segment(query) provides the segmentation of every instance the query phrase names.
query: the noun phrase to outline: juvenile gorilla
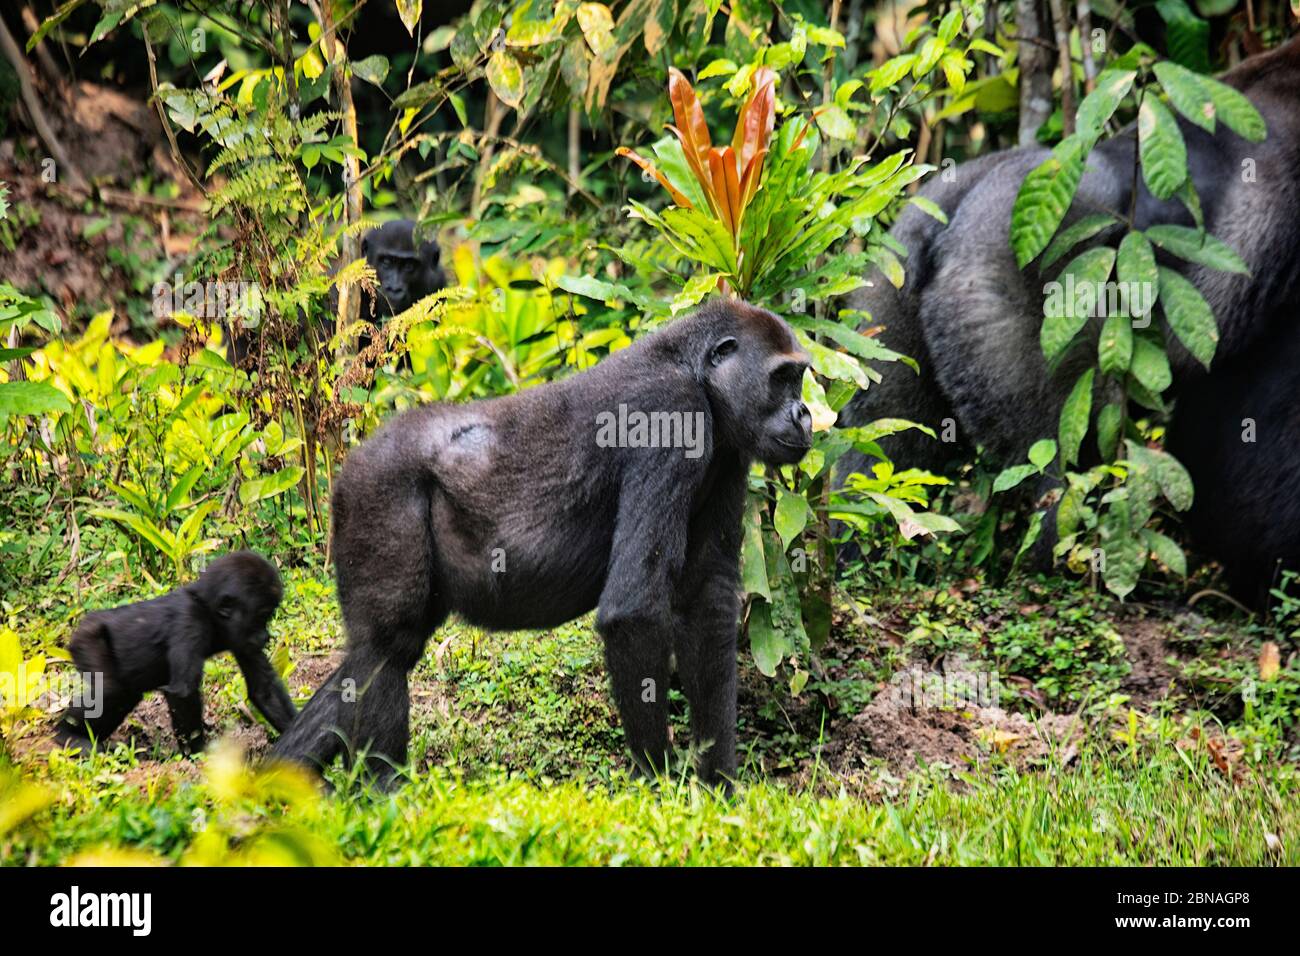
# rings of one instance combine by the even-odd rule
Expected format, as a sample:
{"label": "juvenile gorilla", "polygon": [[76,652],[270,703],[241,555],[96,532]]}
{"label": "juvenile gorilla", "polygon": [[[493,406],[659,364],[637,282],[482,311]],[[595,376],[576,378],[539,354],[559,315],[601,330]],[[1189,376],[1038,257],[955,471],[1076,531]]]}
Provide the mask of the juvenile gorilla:
{"label": "juvenile gorilla", "polygon": [[[879,417],[904,417],[948,433],[945,420],[956,421],[958,443],[967,450],[980,446],[999,464],[1019,463],[1035,440],[1054,436],[1063,401],[1085,367],[1095,364],[1097,324],[1051,369],[1040,346],[1045,284],[1088,245],[1115,244],[1123,227],[1113,227],[1074,249],[1050,269],[1018,268],[1008,240],[1012,207],[1026,175],[1051,154],[1034,146],[997,153],[947,171],[921,191],[948,216],[946,226],[912,206],[902,213],[892,233],[907,248],[907,282],[897,291],[879,273],[851,303],[884,327],[883,344],[917,358],[920,376],[901,366],[882,370],[883,382],[854,397],[841,416],[843,424],[863,424]],[[1221,78],[1253,102],[1267,123],[1267,139],[1248,143],[1219,121],[1214,134],[1180,120],[1192,180],[1201,199],[1206,231],[1236,249],[1250,270],[1250,276],[1220,271],[1157,252],[1161,264],[1175,268],[1195,284],[1214,311],[1221,337],[1209,375],[1172,336],[1169,343],[1175,398],[1213,384],[1220,369],[1277,347],[1280,330],[1293,325],[1300,286],[1300,39],[1282,47],[1247,61]],[[1135,135],[1131,128],[1094,149],[1064,227],[1099,210],[1126,214],[1132,204],[1138,229],[1158,223],[1195,225],[1181,202],[1155,200],[1139,178],[1133,195]],[[1253,471],[1218,504],[1225,526],[1240,529],[1273,520],[1277,487]],[[938,470],[963,449],[910,432],[883,439],[881,445],[900,465]],[[1209,487],[1224,486],[1215,460],[1185,462]],[[1221,555],[1243,557],[1256,546],[1243,531]],[[846,456],[840,471],[864,469],[863,458]],[[1300,545],[1300,525],[1277,532],[1290,536],[1291,551]],[[1200,406],[1201,425],[1213,426],[1218,411]],[[1292,431],[1287,448],[1300,449],[1300,432]],[[1291,459],[1291,470],[1300,469],[1300,450]],[[1195,456],[1201,447],[1188,443],[1184,450]],[[1181,398],[1177,418],[1187,417]],[[1220,534],[1211,546],[1228,544]]]}
{"label": "juvenile gorilla", "polygon": [[86,615],[70,640],[70,652],[87,688],[93,687],[95,675],[102,675],[102,689],[97,700],[87,699],[70,707],[55,731],[60,745],[90,748],[91,742],[106,740],[149,690],[163,690],[179,747],[187,755],[205,746],[201,688],[204,660],[227,649],[233,653],[243,673],[252,702],[278,732],[283,732],[297,714],[291,699],[263,650],[269,639],[266,627],[282,598],[282,587],[277,569],[259,555],[244,550],[215,560],[195,582],[155,599]]}
{"label": "juvenile gorilla", "polygon": [[[421,657],[426,640],[453,610],[475,625],[504,630],[552,628],[596,607],[614,697],[632,753],[642,770],[660,770],[669,751],[667,705],[670,659],[674,659],[690,707],[692,742],[708,746],[699,766],[702,779],[716,783],[734,776],[739,551],[744,498],[751,459],[775,465],[798,462],[811,445],[811,416],[800,397],[807,357],[782,319],[742,303],[719,301],[657,331],[579,375],[503,398],[415,409],[401,415],[351,453],[336,484],[332,513],[338,592],[348,635],[347,657],[275,747],[273,755],[323,766],[344,746],[369,748],[371,768],[386,777],[385,761],[405,762],[409,735],[408,673]],[[614,420],[630,423],[624,434],[611,435]]]}
{"label": "juvenile gorilla", "polygon": [[[404,311],[416,302],[446,286],[446,276],[440,265],[440,251],[436,242],[425,241],[417,248],[414,242],[415,223],[407,218],[386,223],[368,232],[362,240],[361,253],[376,273],[378,285],[374,295],[363,295],[359,317],[382,325],[383,321]],[[229,330],[227,337],[227,361],[237,367],[245,367],[253,340],[249,332]],[[329,317],[323,324],[321,334],[326,342],[336,330],[337,292],[331,291]],[[298,335],[307,334],[307,321],[304,315],[300,324]],[[363,336],[362,347],[370,343],[367,337]]]}

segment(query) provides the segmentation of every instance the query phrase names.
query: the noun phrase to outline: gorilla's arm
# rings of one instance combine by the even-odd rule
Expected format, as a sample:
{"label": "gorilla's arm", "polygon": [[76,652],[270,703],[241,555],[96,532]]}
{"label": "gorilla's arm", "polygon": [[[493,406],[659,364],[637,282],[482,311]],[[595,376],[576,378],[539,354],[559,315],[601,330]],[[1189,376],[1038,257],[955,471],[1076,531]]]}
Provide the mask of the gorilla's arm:
{"label": "gorilla's arm", "polygon": [[206,736],[203,722],[201,685],[208,644],[204,630],[199,624],[196,600],[195,610],[187,615],[182,615],[179,625],[168,637],[167,659],[169,671],[169,681],[162,689],[168,707],[178,745],[183,753],[189,754],[203,749]]}
{"label": "gorilla's arm", "polygon": [[236,649],[234,655],[245,679],[250,699],[254,705],[278,733],[283,733],[293,721],[297,712],[290,695],[261,647]]}

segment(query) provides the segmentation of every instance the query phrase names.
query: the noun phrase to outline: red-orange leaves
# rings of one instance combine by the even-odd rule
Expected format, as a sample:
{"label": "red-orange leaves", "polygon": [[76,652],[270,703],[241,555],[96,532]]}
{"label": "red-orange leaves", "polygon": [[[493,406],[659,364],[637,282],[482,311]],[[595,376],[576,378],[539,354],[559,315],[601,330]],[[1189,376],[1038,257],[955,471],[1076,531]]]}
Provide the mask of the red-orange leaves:
{"label": "red-orange leaves", "polygon": [[627,147],[618,147],[615,154],[630,159],[643,170],[656,178],[658,182],[668,190],[675,204],[684,208],[693,208],[692,204],[686,196],[680,192],[654,164]]}
{"label": "red-orange leaves", "polygon": [[[714,147],[698,97],[684,74],[674,68],[669,69],[669,93],[676,123],[667,125],[681,143],[686,162],[706,198],[712,214],[728,231],[736,248],[745,211],[758,189],[775,122],[775,73],[767,66],[754,71],[750,94],[742,106],[730,146]],[[657,179],[669,192],[676,205],[689,209],[693,205],[652,163],[626,148],[618,148],[617,154],[628,158]]]}

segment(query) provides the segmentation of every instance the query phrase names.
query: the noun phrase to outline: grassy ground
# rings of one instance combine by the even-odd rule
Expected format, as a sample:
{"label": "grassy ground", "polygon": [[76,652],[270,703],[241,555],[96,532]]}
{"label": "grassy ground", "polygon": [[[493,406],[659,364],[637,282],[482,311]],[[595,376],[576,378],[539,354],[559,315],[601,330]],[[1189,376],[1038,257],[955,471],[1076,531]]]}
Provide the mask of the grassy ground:
{"label": "grassy ground", "polygon": [[[1284,632],[1234,619],[1215,620],[1166,604],[1118,606],[1072,585],[1033,582],[995,589],[967,580],[938,588],[862,588],[841,610],[822,670],[798,697],[743,666],[741,694],[742,786],[729,802],[700,789],[686,772],[653,786],[629,780],[618,723],[605,691],[599,642],[586,619],[546,634],[493,635],[454,625],[437,634],[413,677],[412,780],[392,794],[378,794],[338,767],[328,796],[292,772],[248,768],[242,755],[261,753],[267,740],[232,662],[218,658],[207,665],[207,720],[226,740],[195,761],[176,757],[161,701],[146,700],[100,755],[81,759],[48,750],[49,713],[9,714],[0,761],[0,862],[7,864],[118,861],[496,864],[536,863],[653,864],[922,863],[945,864],[1300,864],[1300,781],[1295,762],[1300,673]],[[327,675],[341,641],[331,585],[320,575],[294,571],[274,630],[288,654],[290,689],[302,699]],[[124,600],[106,585],[103,593],[67,600],[11,598],[4,609],[28,656],[60,644],[77,607]],[[994,668],[1000,681],[994,702],[899,706],[887,694],[890,676],[958,674]],[[1260,681],[1261,646],[1281,641],[1283,664]],[[674,738],[686,748],[685,704],[673,690]]]}

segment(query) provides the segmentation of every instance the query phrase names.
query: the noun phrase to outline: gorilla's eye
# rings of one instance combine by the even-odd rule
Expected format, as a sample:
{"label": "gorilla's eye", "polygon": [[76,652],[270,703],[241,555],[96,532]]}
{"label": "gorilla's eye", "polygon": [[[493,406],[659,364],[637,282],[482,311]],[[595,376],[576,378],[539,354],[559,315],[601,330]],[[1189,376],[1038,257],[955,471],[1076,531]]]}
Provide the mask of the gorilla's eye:
{"label": "gorilla's eye", "polygon": [[801,389],[804,367],[795,362],[784,363],[772,371],[771,380],[773,386],[782,389]]}

